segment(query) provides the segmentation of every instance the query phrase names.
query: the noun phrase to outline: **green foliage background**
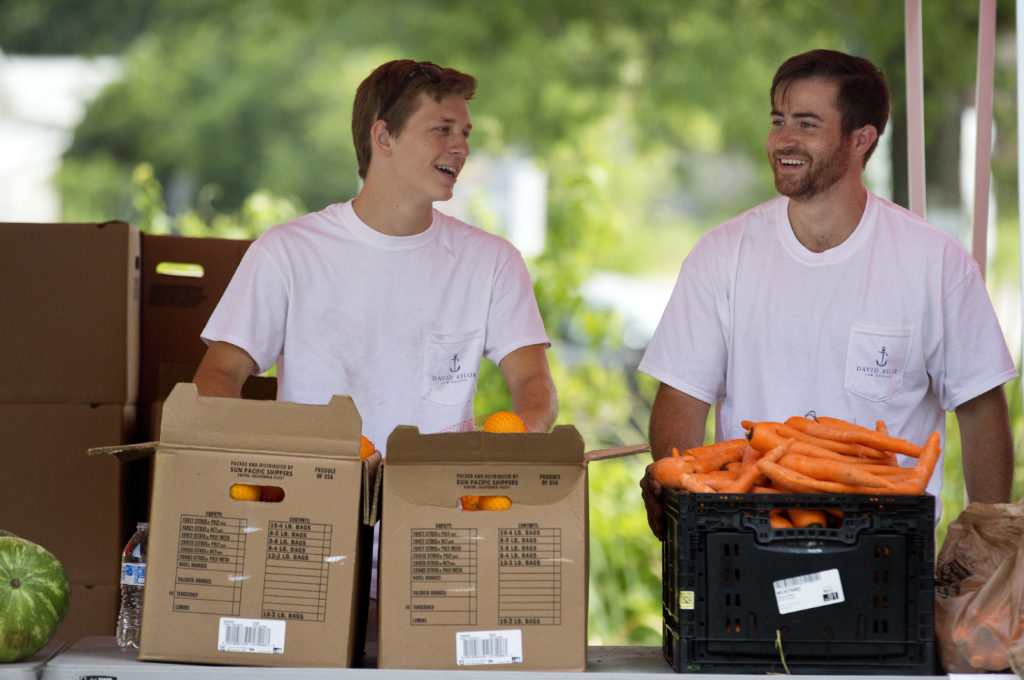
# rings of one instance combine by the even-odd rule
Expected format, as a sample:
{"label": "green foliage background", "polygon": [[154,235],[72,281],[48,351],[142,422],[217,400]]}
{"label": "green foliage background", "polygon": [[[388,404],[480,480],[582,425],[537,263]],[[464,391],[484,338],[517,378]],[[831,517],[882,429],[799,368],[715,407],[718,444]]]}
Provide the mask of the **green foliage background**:
{"label": "green foliage background", "polygon": [[[716,223],[773,195],[770,175],[761,161],[768,122],[767,88],[776,66],[791,54],[818,47],[842,49],[871,58],[887,72],[893,92],[892,157],[871,160],[891,167],[896,201],[905,198],[903,3],[886,0],[644,0],[517,0],[513,2],[370,0],[0,0],[0,49],[9,54],[119,55],[125,74],[89,107],[57,176],[66,221],[129,220],[154,233],[253,238],[274,223],[354,196],[359,188],[349,127],[352,96],[359,81],[383,60],[406,57],[455,66],[480,78],[478,97],[472,104],[474,152],[527,154],[548,176],[547,245],[529,264],[541,309],[554,343],[550,354],[561,405],[559,422],[575,424],[591,449],[644,442],[655,383],[634,370],[639,356],[622,344],[623,318],[584,303],[579,285],[599,269],[644,277],[672,277],[697,237]],[[648,458],[639,456],[598,462],[590,467],[591,587],[589,627],[591,644],[660,644],[660,546],[649,532],[637,484]],[[973,97],[977,26],[977,3],[923,2],[929,198],[938,208],[959,210],[956,137],[960,113]],[[1000,131],[993,160],[994,189],[1008,213],[1000,216],[989,272],[990,289],[1018,285],[1013,67],[997,62],[996,121]],[[964,502],[955,418],[950,418],[940,540]],[[482,415],[510,405],[496,367],[484,365],[475,409]],[[1019,379],[1009,384],[1015,436],[1021,438],[1021,393]],[[1013,27],[1013,2],[998,0],[998,26]],[[504,225],[482,210],[476,223],[500,233]],[[1014,499],[1024,490],[1019,466]]]}

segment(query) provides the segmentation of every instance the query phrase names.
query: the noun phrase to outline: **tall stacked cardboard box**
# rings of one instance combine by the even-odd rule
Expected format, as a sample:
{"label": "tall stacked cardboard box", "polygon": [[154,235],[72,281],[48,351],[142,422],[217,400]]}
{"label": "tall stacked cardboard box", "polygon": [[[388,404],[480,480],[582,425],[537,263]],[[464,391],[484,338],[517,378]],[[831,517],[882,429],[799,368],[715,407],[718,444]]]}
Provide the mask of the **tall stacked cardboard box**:
{"label": "tall stacked cardboard box", "polygon": [[[0,224],[0,342],[6,362],[0,377],[0,429],[4,474],[0,474],[0,526],[49,549],[63,562],[72,584],[72,606],[58,637],[71,641],[87,634],[111,633],[117,610],[119,555],[136,518],[130,508],[140,502],[136,490],[145,488],[145,472],[112,459],[91,461],[85,454],[90,447],[131,439],[136,425],[139,359],[141,237],[137,228],[123,222],[66,224]],[[132,475],[142,475],[141,485]]]}
{"label": "tall stacked cardboard box", "polygon": [[[206,348],[199,335],[250,242],[142,234],[135,226],[122,222],[101,223],[0,223],[0,344],[6,361],[0,376],[0,458],[6,471],[0,478],[0,527],[45,546],[63,562],[72,583],[72,606],[58,637],[72,643],[84,635],[112,635],[119,597],[119,555],[138,521],[147,521],[152,463],[147,457],[123,463],[113,456],[87,456],[88,449],[155,439],[161,402],[176,382],[189,382]],[[247,388],[247,396],[273,398],[274,381],[268,379]]]}

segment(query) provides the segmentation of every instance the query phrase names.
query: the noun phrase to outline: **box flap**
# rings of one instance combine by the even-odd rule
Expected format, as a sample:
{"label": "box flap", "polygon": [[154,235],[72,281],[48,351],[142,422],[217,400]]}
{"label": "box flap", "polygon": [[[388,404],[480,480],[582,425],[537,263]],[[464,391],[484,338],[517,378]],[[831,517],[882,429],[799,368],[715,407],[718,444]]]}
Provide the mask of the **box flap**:
{"label": "box flap", "polygon": [[373,526],[379,518],[376,512],[376,488],[379,483],[382,455],[378,451],[363,460],[362,491],[362,520],[365,525]]}
{"label": "box flap", "polygon": [[117,457],[122,463],[126,463],[141,459],[150,456],[154,454],[159,444],[158,442],[151,442],[95,447],[88,449],[87,455],[112,455]]}
{"label": "box flap", "polygon": [[312,405],[273,401],[198,396],[194,383],[180,383],[172,390],[163,407],[160,438],[162,447],[176,446],[225,450],[242,450],[358,458],[362,423],[352,398],[336,394],[327,405]]}
{"label": "box flap", "polygon": [[588,463],[595,461],[629,456],[650,451],[650,444],[637,444],[611,448],[593,450],[586,452],[585,459]]}
{"label": "box flap", "polygon": [[396,427],[389,437],[387,447],[387,465],[486,462],[537,464],[581,464],[585,463],[583,439],[573,425],[558,425],[549,433],[490,433],[479,431],[455,433],[420,434],[418,428],[404,425]]}

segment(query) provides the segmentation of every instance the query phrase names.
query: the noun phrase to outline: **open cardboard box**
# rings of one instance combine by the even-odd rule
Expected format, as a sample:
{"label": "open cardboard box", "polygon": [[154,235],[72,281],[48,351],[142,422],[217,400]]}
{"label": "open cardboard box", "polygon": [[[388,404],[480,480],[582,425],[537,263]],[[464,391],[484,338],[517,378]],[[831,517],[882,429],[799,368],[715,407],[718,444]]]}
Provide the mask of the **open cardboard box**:
{"label": "open cardboard box", "polygon": [[[336,396],[325,406],[271,401],[199,397],[193,384],[184,382],[175,387],[163,406],[159,443],[92,451],[133,456],[146,447],[155,452],[147,572],[139,660],[262,666],[349,667],[363,653],[372,539],[370,499],[380,454],[359,460],[361,420],[350,397]],[[259,501],[233,499],[230,489],[237,483],[264,488]]]}
{"label": "open cardboard box", "polygon": [[[589,529],[587,461],[647,451],[646,445],[584,453],[584,442],[574,427],[562,424],[549,433],[503,434],[481,432],[422,434],[414,427],[397,427],[388,439],[388,454],[378,479],[374,505],[381,513],[378,597],[379,615],[378,667],[382,668],[437,669],[484,667],[500,670],[586,670]],[[499,511],[467,510],[479,496],[507,497],[509,508]]]}

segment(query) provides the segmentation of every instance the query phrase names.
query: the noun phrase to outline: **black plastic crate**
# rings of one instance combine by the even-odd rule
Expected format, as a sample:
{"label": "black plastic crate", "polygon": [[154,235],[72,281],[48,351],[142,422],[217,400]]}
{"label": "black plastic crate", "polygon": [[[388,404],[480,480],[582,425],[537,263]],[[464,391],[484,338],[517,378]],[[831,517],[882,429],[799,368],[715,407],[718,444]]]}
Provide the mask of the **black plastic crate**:
{"label": "black plastic crate", "polygon": [[[664,489],[665,537],[663,548],[663,646],[666,659],[676,672],[931,675],[935,671],[934,610],[934,496],[905,496],[679,493]],[[791,507],[825,509],[831,517],[828,528],[773,529],[768,521],[770,510]]]}

